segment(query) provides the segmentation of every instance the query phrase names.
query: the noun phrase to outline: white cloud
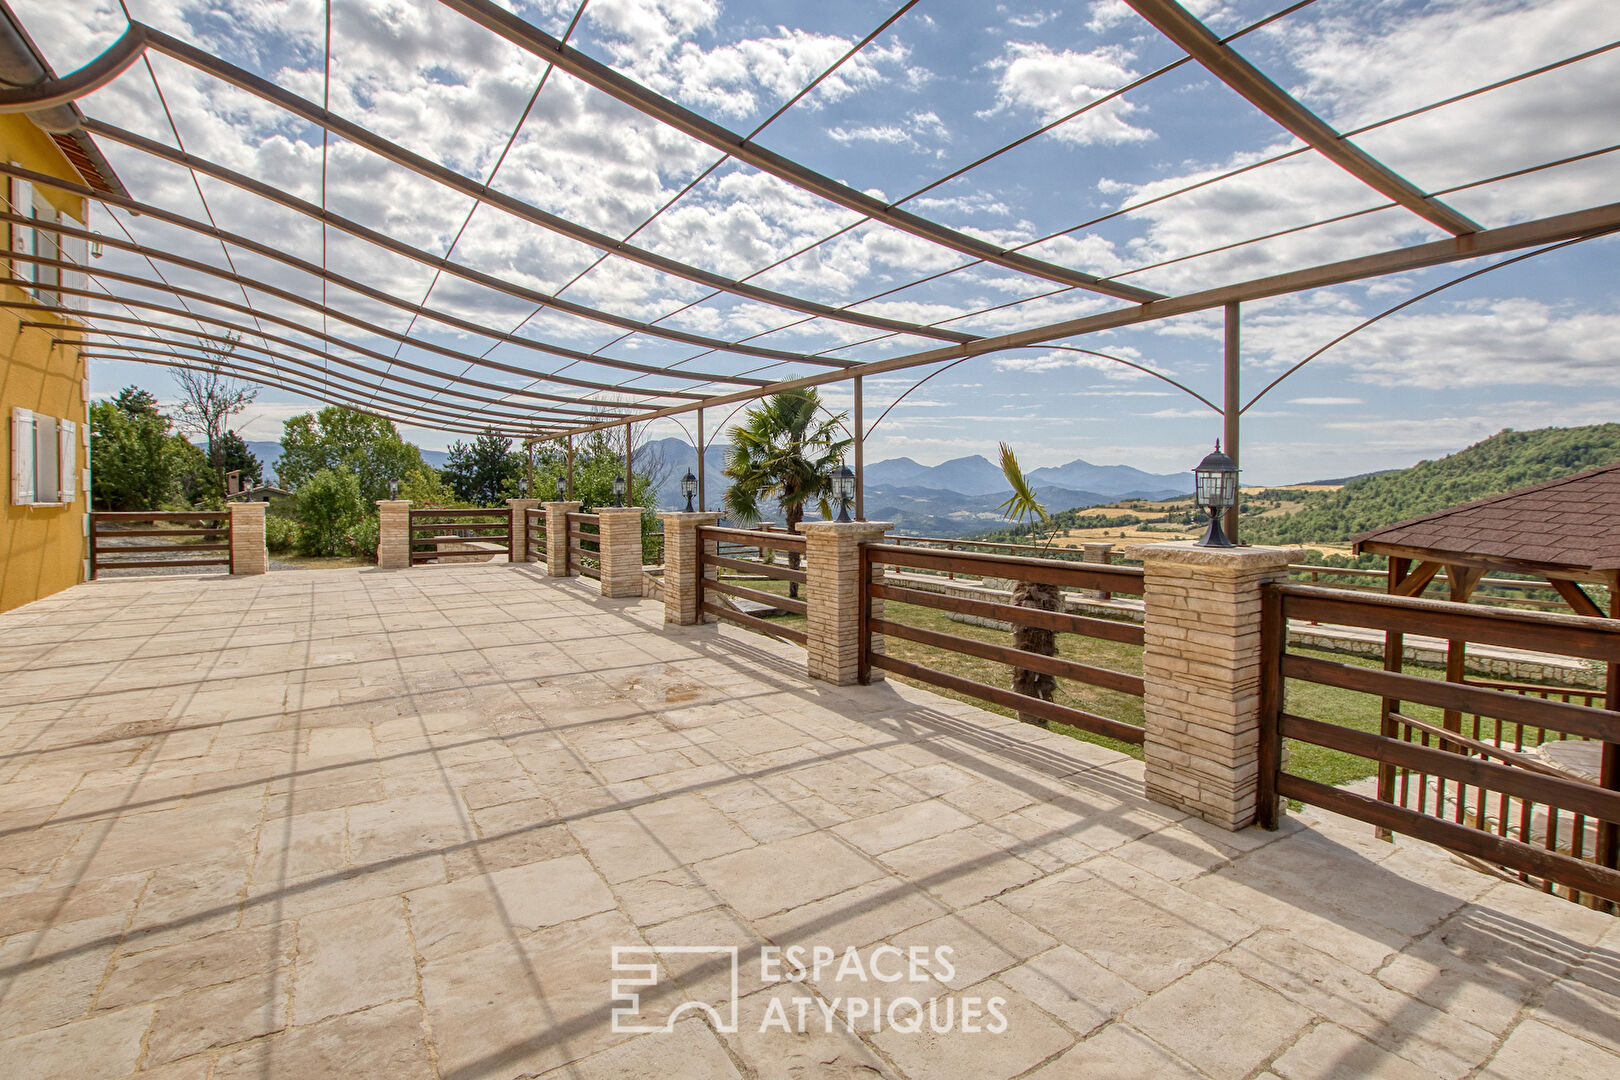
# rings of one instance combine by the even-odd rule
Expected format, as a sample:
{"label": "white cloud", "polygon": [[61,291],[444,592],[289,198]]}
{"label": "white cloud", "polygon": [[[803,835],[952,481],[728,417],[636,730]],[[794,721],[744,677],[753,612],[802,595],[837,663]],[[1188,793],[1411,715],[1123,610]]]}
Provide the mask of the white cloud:
{"label": "white cloud", "polygon": [[1289,404],[1312,406],[1336,406],[1365,404],[1364,399],[1357,397],[1342,397],[1325,396],[1321,397],[1303,397],[1287,399]]}
{"label": "white cloud", "polygon": [[[990,65],[999,70],[995,107],[990,112],[1006,111],[1030,114],[1046,123],[1097,100],[1136,77],[1137,73],[1129,68],[1131,53],[1110,45],[1084,53],[1065,50],[1057,53],[1042,43],[1009,43],[1002,57]],[[1154,132],[1126,121],[1142,108],[1124,96],[1094,108],[1054,129],[1052,137],[1078,144],[1141,142],[1155,137]]]}

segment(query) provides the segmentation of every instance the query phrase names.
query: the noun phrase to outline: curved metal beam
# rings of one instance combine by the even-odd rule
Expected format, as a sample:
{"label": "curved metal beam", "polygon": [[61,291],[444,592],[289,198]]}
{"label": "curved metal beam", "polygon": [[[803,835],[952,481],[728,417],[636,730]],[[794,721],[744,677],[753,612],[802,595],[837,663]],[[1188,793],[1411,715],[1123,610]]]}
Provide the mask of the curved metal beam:
{"label": "curved metal beam", "polygon": [[[365,355],[436,378],[452,379],[450,374],[380,353],[262,310],[252,309],[210,294],[168,285],[152,285],[148,279],[103,268],[88,269],[82,265],[61,260],[15,253],[11,260],[56,267],[88,274],[100,280],[116,281],[185,299],[214,305],[337,344],[358,354]],[[457,375],[457,381],[511,395],[580,406],[579,416],[597,416],[601,413],[590,409],[599,402],[586,398],[567,397],[524,388],[509,387]],[[154,306],[80,288],[58,285],[54,290],[62,293],[149,307]],[[469,358],[464,354],[430,345],[420,344],[426,350],[447,355],[450,359],[467,362]],[[614,402],[626,408],[652,410],[657,406],[638,402]],[[538,373],[516,370],[516,374],[539,381],[545,377]],[[195,317],[190,311],[175,312],[183,318]],[[369,328],[383,336],[389,335],[379,328]],[[247,333],[257,336],[257,330],[244,328]],[[345,318],[342,313],[331,312],[334,318]],[[317,311],[324,310],[318,305],[313,305]]]}
{"label": "curved metal beam", "polygon": [[848,323],[941,340],[960,341],[975,340],[973,336],[845,310],[728,278],[617,240],[507,194],[491,189],[328,111],[256,75],[147,26],[149,47],[251,94],[390,161],[464,195],[481,200],[520,219],[596,249],[685,280],[764,303]]}
{"label": "curved metal beam", "polygon": [[1175,0],[1125,0],[1143,18],[1222,81],[1303,142],[1358,179],[1442,229],[1455,235],[1478,233],[1483,227],[1444,203],[1426,196],[1420,189],[1351,142],[1270,79],[1234,49],[1223,42]]}
{"label": "curved metal beam", "polygon": [[764,148],[653,91],[529,24],[526,20],[486,0],[438,0],[443,4],[529,53],[543,59],[641,113],[744,162],[791,185],[869,218],[946,248],[1016,272],[1138,303],[1164,298],[1162,294],[1116,283],[999,247],[891,205]]}
{"label": "curved metal beam", "polygon": [[[117,237],[102,235],[62,223],[49,223],[0,210],[0,222],[32,225],[40,230],[84,239],[243,285],[290,303],[325,310],[328,314],[369,331],[422,349],[439,350],[425,341],[389,331],[275,285],[183,255]],[[490,329],[453,315],[417,305],[246,238],[200,226],[196,229],[382,304],[427,318],[461,331],[578,362],[589,362],[590,354],[560,346],[548,345]],[[549,373],[543,375],[480,358],[467,362],[498,370],[604,392],[622,392],[622,386]],[[700,400],[707,395],[684,391],[647,388],[646,396]],[[0,163],[0,174],[13,173],[40,175]],[[748,384],[766,386],[768,381],[749,379]]]}
{"label": "curved metal beam", "polygon": [[28,113],[70,103],[110,83],[142,56],[147,44],[145,27],[131,22],[123,35],[99,56],[73,73],[26,87],[0,89],[0,114]]}
{"label": "curved metal beam", "polygon": [[[857,362],[755,346],[747,343],[709,337],[621,316],[523,286],[408,244],[207,159],[165,145],[106,122],[87,118],[83,128],[92,134],[211,177],[427,267],[531,303],[628,331],[722,352],[731,352],[765,359],[807,363],[831,367],[853,367]],[[626,370],[659,374],[660,369],[614,358],[600,358],[594,362]],[[99,192],[93,197],[138,213],[151,214],[145,205],[105,198]]]}

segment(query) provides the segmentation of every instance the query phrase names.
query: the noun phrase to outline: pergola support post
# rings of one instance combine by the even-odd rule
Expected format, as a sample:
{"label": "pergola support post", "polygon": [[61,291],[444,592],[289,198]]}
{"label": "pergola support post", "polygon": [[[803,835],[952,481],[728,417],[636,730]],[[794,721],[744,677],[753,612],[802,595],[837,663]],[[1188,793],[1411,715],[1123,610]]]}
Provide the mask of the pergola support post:
{"label": "pergola support post", "polygon": [[699,577],[715,577],[714,567],[703,567],[701,560],[705,548],[714,549],[715,543],[701,541],[700,528],[717,524],[721,515],[717,513],[693,512],[666,512],[659,515],[664,527],[665,544],[663,586],[666,623],[674,625],[695,625],[705,621],[700,605]]}
{"label": "pergola support post", "polygon": [[528,539],[528,517],[526,511],[541,506],[540,500],[529,498],[507,500],[511,516],[511,524],[509,562],[531,562]]}
{"label": "pergola support post", "polygon": [[600,507],[597,512],[600,525],[600,590],[602,596],[614,598],[639,597],[643,595],[642,571],[642,507]]}
{"label": "pergola support post", "polygon": [[[569,576],[569,524],[566,515],[579,512],[582,503],[575,501],[549,501],[541,504],[546,513],[546,560],[548,576],[557,577]],[[570,491],[572,487],[572,479],[570,475]]]}
{"label": "pergola support post", "polygon": [[268,571],[268,557],[266,543],[266,504],[261,502],[231,503],[229,509],[230,531],[229,541],[230,555],[230,573],[234,576],[263,574]]}
{"label": "pergola support post", "polygon": [[376,504],[379,518],[378,569],[407,569],[411,566],[409,514],[412,503],[408,500],[378,500]]}
{"label": "pergola support post", "polygon": [[[834,522],[816,521],[799,525],[806,541],[807,601],[807,672],[810,677],[842,686],[859,683],[860,659],[861,604],[863,592],[861,543],[880,540],[894,525],[888,522]],[[881,615],[881,601],[873,600],[874,615]]]}

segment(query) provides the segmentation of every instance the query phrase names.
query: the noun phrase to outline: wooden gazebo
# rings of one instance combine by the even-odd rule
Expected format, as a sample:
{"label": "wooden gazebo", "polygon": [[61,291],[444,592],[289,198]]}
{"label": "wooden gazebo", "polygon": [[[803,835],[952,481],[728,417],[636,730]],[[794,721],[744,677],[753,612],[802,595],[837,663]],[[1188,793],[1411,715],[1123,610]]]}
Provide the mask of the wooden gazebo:
{"label": "wooden gazebo", "polygon": [[[1620,618],[1620,462],[1390,525],[1355,537],[1353,550],[1388,556],[1388,592],[1402,596],[1420,596],[1444,568],[1451,601],[1467,602],[1487,571],[1527,574],[1545,578],[1578,616]],[[1478,754],[1531,769],[1594,782],[1610,790],[1620,788],[1620,743],[1561,744],[1528,757],[1521,727],[1512,747],[1505,746],[1499,728],[1493,745],[1483,741],[1477,720],[1473,738],[1463,733],[1460,712],[1446,710],[1441,732],[1400,713],[1400,702],[1384,702],[1381,731],[1389,737],[1440,737],[1439,745],[1467,754]],[[1597,831],[1594,859],[1613,867],[1620,851],[1620,834],[1605,822]],[[1609,664],[1603,693],[1583,695],[1588,705],[1620,708],[1620,667]],[[1446,681],[1465,682],[1465,642],[1448,641]],[[1385,669],[1401,670],[1404,636],[1391,631],[1386,642]],[[1379,797],[1396,802],[1396,769],[1385,764],[1379,770]],[[1594,584],[1607,587],[1607,610],[1581,586]]]}

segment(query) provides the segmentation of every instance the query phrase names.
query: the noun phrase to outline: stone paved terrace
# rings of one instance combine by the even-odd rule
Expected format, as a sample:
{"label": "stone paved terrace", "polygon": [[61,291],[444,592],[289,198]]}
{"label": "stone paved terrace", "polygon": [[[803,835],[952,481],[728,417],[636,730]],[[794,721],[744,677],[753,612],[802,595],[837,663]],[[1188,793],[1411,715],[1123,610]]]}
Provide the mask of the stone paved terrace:
{"label": "stone paved terrace", "polygon": [[[1466,869],[1424,844],[1374,842],[1365,826],[1310,812],[1276,833],[1225,834],[1144,800],[1136,761],[905,687],[834,688],[805,681],[798,651],[730,628],[663,629],[658,605],[605,599],[520,564],[123,580],[83,586],[0,617],[0,1067],[5,1079],[147,1076],[172,1080],[290,1077],[943,1077],[1620,1077],[1620,921]],[[641,995],[640,1023],[661,1023],[690,999],[668,1033],[615,1033],[610,979],[613,947],[740,946],[738,1032],[727,1032],[734,986],[724,953],[663,952],[665,976]],[[831,965],[803,982],[764,977],[762,946],[863,947],[856,960],[901,982],[861,981]],[[951,1002],[946,1034],[842,1023],[850,998]],[[916,980],[881,945],[924,949]],[[831,1031],[811,997],[844,1010]]]}

